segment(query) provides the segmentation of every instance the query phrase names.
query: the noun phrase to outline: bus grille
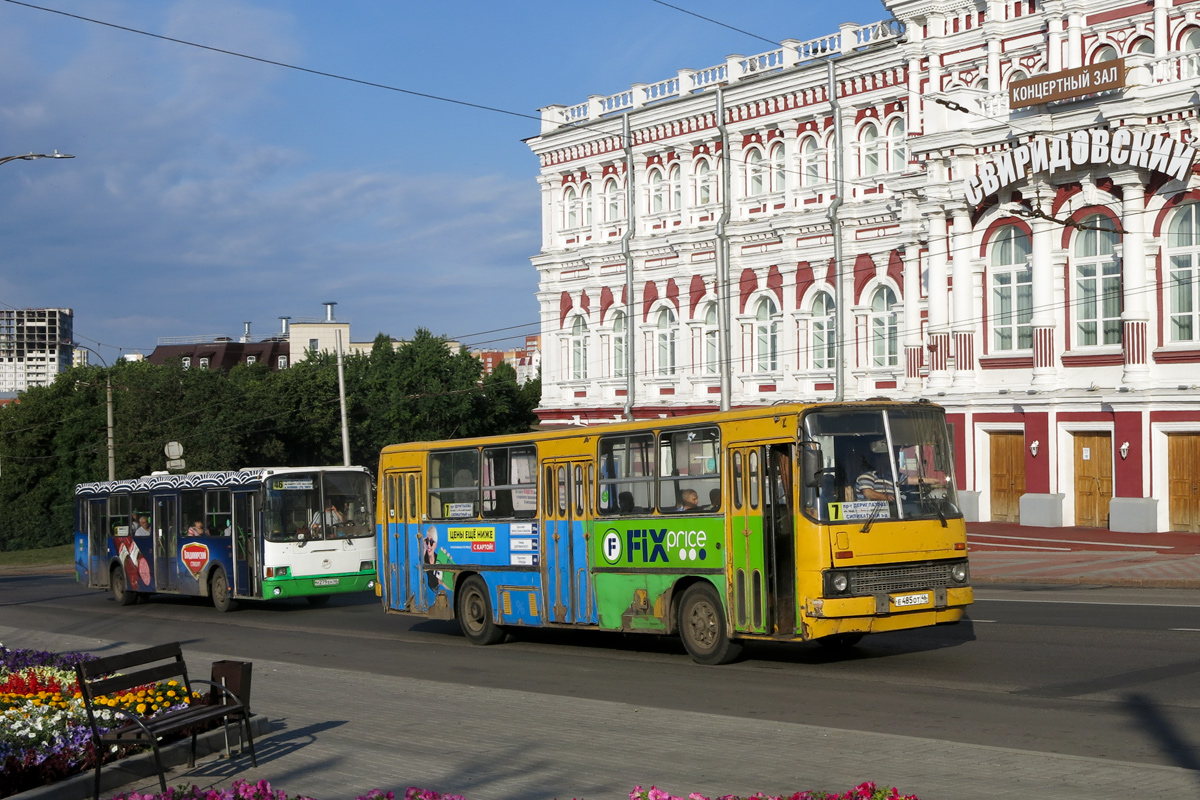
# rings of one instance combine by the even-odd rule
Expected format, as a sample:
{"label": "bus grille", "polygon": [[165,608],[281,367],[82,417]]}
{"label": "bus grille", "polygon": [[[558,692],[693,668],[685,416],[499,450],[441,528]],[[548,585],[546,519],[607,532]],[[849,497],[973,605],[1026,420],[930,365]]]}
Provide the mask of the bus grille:
{"label": "bus grille", "polygon": [[848,594],[859,595],[898,592],[963,585],[951,582],[950,575],[951,561],[941,561],[894,566],[846,569],[850,582]]}

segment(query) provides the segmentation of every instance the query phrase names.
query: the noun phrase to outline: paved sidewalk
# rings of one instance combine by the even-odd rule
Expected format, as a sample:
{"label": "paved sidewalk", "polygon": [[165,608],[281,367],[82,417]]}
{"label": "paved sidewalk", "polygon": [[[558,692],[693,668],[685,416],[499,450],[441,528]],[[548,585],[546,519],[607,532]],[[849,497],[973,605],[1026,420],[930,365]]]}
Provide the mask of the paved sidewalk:
{"label": "paved sidewalk", "polygon": [[[469,800],[544,800],[574,798],[624,800],[634,784],[655,785],[679,795],[794,791],[811,787],[841,791],[872,777],[926,800],[1126,800],[1130,798],[1183,798],[1200,796],[1200,772],[1190,770],[848,730],[634,706],[620,701],[587,700],[310,667],[255,659],[253,708],[273,719],[273,731],[256,740],[260,768],[249,768],[244,759],[209,758],[190,771],[173,771],[168,784],[195,783],[205,788],[228,786],[232,779],[265,780],[293,795],[302,792],[323,800],[348,800],[375,787],[402,792],[409,785],[462,794]],[[61,650],[92,650],[114,646],[113,642],[77,636],[51,635],[0,627],[0,638],[6,645]],[[223,655],[188,650],[189,661],[216,660]],[[156,792],[156,779],[126,789]],[[738,665],[723,668],[738,676]]]}
{"label": "paved sidewalk", "polygon": [[1069,584],[1161,588],[1200,589],[1200,535],[1180,532],[1143,534],[1115,533],[1107,530],[1075,527],[1047,528],[1000,523],[976,523],[967,523],[972,580],[975,585],[1002,584]]}

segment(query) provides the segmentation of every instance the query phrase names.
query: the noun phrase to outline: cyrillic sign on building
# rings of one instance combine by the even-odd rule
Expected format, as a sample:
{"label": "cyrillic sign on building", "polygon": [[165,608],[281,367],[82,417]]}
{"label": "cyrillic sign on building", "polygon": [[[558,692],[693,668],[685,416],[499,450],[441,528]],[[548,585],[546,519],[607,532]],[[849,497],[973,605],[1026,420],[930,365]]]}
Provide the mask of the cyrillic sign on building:
{"label": "cyrillic sign on building", "polygon": [[1148,169],[1182,181],[1187,179],[1198,154],[1196,148],[1179,140],[1152,133],[1122,128],[1112,130],[1098,128],[1054,136],[1043,136],[1000,153],[995,158],[980,165],[977,174],[964,179],[963,185],[967,201],[974,205],[981,203],[985,198],[1033,174],[1047,172],[1050,176],[1084,166],[1124,166]]}
{"label": "cyrillic sign on building", "polygon": [[1099,92],[1122,88],[1125,84],[1125,62],[1123,58],[1078,68],[1071,69],[1048,75],[1042,75],[1011,83],[1009,103],[1011,110],[1049,102],[1076,98]]}

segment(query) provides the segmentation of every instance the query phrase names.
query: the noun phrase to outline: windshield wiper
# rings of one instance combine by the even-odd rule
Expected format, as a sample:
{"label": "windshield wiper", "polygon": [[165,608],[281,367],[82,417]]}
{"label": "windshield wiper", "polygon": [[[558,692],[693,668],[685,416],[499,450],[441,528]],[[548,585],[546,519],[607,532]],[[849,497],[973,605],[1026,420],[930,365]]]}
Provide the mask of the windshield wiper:
{"label": "windshield wiper", "polygon": [[880,515],[881,511],[881,507],[885,506],[885,501],[874,501],[875,503],[869,516],[860,530],[860,532],[865,533],[869,532],[872,525]]}

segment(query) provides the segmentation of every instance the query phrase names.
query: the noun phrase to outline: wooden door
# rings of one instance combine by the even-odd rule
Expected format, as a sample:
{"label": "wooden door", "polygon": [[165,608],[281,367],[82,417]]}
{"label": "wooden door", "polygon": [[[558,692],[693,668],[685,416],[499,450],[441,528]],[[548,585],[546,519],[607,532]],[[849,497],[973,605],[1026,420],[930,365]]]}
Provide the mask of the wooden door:
{"label": "wooden door", "polygon": [[1200,532],[1200,435],[1192,434],[1168,435],[1168,464],[1170,530]]}
{"label": "wooden door", "polygon": [[991,521],[1016,523],[1020,522],[1019,499],[1025,492],[1025,449],[1024,434],[1019,432],[1011,433],[993,433],[989,435],[990,455]]}
{"label": "wooden door", "polygon": [[1107,433],[1082,433],[1074,435],[1075,518],[1076,526],[1108,528],[1109,505],[1112,495],[1112,452],[1111,435]]}

